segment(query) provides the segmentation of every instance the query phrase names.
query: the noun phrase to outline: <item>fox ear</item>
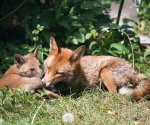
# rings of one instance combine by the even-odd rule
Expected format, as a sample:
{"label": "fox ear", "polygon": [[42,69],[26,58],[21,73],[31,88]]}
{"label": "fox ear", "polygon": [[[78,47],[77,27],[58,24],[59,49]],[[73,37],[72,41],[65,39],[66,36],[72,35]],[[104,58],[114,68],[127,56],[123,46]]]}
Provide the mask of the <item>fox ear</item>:
{"label": "fox ear", "polygon": [[50,47],[49,54],[54,55],[58,54],[60,51],[60,49],[56,42],[54,37],[50,37]]}
{"label": "fox ear", "polygon": [[33,50],[30,52],[33,53],[36,58],[38,58],[38,54],[39,46],[38,46]]}
{"label": "fox ear", "polygon": [[14,62],[18,67],[21,63],[22,64],[26,62],[26,59],[22,56],[18,54],[15,54],[14,57]]}
{"label": "fox ear", "polygon": [[78,62],[84,54],[85,50],[85,46],[84,45],[79,47],[73,52],[73,53],[70,57],[70,59],[69,57],[70,62]]}

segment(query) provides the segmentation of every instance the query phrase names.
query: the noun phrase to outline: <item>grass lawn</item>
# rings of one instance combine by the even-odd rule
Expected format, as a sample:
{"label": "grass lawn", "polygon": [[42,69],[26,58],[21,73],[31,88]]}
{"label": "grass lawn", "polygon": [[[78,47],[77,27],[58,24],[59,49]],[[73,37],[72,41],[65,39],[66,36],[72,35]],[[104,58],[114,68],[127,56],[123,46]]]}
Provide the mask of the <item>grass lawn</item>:
{"label": "grass lawn", "polygon": [[21,94],[17,92],[12,92],[6,89],[1,91],[0,96],[1,101],[0,106],[0,124],[5,125],[29,125],[33,124],[38,125],[60,125],[67,124],[62,122],[62,115],[68,112],[72,113],[74,116],[74,121],[70,124],[77,125],[132,125],[150,125],[150,102],[144,99],[139,102],[135,102],[129,98],[131,97],[121,95],[116,93],[111,94],[107,92],[103,92],[97,88],[96,89],[88,90],[84,91],[80,97],[76,98],[71,96],[63,97],[60,99],[47,99],[47,100],[35,97],[29,93],[25,93]]}
{"label": "grass lawn", "polygon": [[[45,99],[38,97],[36,97],[28,93],[22,93],[16,92],[18,91],[13,92],[7,89],[1,89],[0,94],[0,125],[33,125],[31,124],[38,125],[94,125],[150,125],[150,103],[147,99],[143,99],[138,102],[133,101],[129,96],[122,95],[115,93],[111,94],[105,91],[103,91],[97,87],[98,88],[83,91],[79,97],[76,97],[74,94],[57,99]],[[68,112],[74,114],[74,122],[70,123],[63,123],[62,119],[62,115]],[[148,68],[142,70],[145,74],[150,75]]]}

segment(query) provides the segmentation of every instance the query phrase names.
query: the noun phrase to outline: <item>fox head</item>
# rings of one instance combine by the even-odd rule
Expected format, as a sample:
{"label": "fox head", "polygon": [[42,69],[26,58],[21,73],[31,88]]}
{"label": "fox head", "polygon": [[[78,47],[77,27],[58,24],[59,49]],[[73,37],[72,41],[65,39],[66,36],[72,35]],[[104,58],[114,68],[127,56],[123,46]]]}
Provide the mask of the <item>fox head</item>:
{"label": "fox head", "polygon": [[44,73],[40,67],[40,63],[37,58],[38,54],[38,52],[39,46],[37,46],[32,52],[24,56],[18,55],[20,54],[15,54],[14,57],[14,64],[16,65],[18,72],[21,76],[28,77],[36,77],[43,78],[41,77],[45,74]]}
{"label": "fox head", "polygon": [[79,65],[80,60],[83,55],[85,50],[85,46],[81,46],[74,51],[71,50],[66,48],[60,48],[57,44],[54,38],[52,36],[50,39],[50,45],[49,54],[47,58],[44,63],[45,71],[45,75],[43,79],[42,80],[44,84],[46,87],[50,87],[50,86],[55,84],[61,81],[65,81],[66,82],[72,79],[73,79],[74,75],[74,71],[76,70],[78,63]]}

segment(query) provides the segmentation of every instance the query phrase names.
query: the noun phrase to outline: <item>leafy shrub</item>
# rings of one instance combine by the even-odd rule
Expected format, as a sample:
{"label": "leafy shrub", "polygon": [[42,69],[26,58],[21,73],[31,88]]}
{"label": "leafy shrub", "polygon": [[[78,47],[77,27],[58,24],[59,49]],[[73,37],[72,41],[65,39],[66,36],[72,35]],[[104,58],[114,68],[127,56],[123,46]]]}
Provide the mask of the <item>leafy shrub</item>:
{"label": "leafy shrub", "polygon": [[[22,1],[10,0],[6,0],[0,3],[0,30],[0,40],[1,44],[0,49],[0,60],[1,64],[0,71],[4,72],[13,61],[13,54],[16,53],[24,54],[31,51],[36,45],[41,45],[39,53],[39,58],[42,63],[48,53],[49,45],[49,40],[50,36],[54,36],[60,46],[67,47],[74,49],[81,45],[86,45],[86,54],[103,55],[109,55],[118,56],[129,60],[133,59],[133,51],[136,53],[134,57],[136,61],[143,56],[143,52],[140,51],[139,46],[139,40],[135,37],[135,33],[131,30],[129,30],[130,26],[127,25],[128,21],[126,19],[122,27],[112,22],[114,21],[109,17],[108,13],[112,0],[85,0],[87,1],[76,0],[72,1],[68,0],[58,0],[54,1],[48,0],[44,0],[42,2],[35,0],[26,0]],[[143,58],[140,60],[143,61]],[[118,0],[115,2],[119,2]]]}
{"label": "leafy shrub", "polygon": [[137,26],[136,24],[135,28],[138,34],[146,35],[150,37],[150,27],[149,29],[150,25],[150,17],[149,13],[150,7],[150,1],[148,0],[142,0],[140,4],[139,2],[139,5],[134,6],[137,8],[138,8],[139,12],[138,10],[137,17]]}

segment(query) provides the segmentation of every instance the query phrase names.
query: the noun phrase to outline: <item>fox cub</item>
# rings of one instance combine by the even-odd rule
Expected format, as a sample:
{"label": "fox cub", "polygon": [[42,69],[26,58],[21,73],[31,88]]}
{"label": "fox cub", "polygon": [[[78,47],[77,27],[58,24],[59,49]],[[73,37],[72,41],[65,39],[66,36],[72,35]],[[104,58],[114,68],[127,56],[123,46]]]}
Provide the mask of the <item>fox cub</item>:
{"label": "fox cub", "polygon": [[[101,79],[104,85],[105,85],[109,92],[118,92],[122,94],[129,94],[137,101],[141,99],[143,97],[149,94],[150,94],[150,79],[149,79],[145,76],[133,70],[129,64],[124,60],[116,57],[110,56],[84,56],[85,46],[81,46],[74,51],[71,50],[66,48],[60,48],[53,37],[51,37],[50,40],[50,47],[49,54],[47,58],[44,63],[45,67],[45,75],[43,79],[41,80],[43,81],[45,86],[52,86],[59,82],[64,82],[69,86],[73,88],[82,90],[86,87],[88,86],[93,87],[99,84]],[[132,87],[128,88],[128,83],[132,83]]]}
{"label": "fox cub", "polygon": [[36,47],[32,52],[24,56],[18,55],[20,54],[15,54],[14,57],[14,65],[9,68],[5,73],[4,75],[0,80],[0,87],[18,88],[24,91],[34,91],[38,88],[42,88],[43,87],[42,82],[41,80],[44,74],[44,73],[40,67],[40,64],[37,58],[37,55],[39,47]]}
{"label": "fox cub", "polygon": [[[42,69],[40,67],[40,63],[37,58],[39,46],[38,46],[30,53],[24,56],[18,55],[20,54],[15,54],[14,57],[14,65],[12,66],[7,70],[2,78],[0,78],[0,88],[5,87],[14,88],[18,88],[22,91],[26,91],[34,93],[37,92],[38,89],[43,89],[42,79],[44,75],[44,73]],[[60,97],[56,94],[50,91],[49,92],[49,87],[48,90],[45,90],[45,95],[48,96],[55,98],[56,98]]]}

